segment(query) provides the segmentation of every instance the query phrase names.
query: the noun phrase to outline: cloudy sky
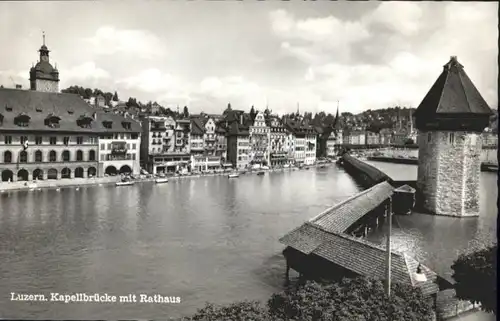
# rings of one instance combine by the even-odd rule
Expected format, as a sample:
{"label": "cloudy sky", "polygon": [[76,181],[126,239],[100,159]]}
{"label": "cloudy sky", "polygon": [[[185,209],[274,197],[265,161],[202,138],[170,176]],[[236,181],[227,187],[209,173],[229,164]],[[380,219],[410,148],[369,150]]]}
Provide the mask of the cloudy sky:
{"label": "cloudy sky", "polygon": [[230,101],[233,108],[248,109],[252,105],[261,110],[268,104],[273,111],[281,113],[296,110],[316,112],[321,110],[334,113],[339,100],[341,111],[355,112],[399,105],[417,106],[440,73],[451,55],[456,55],[490,106],[497,107],[498,3],[427,2],[348,2],[158,1],[135,1],[69,2],[0,2],[0,84],[11,88],[14,82],[29,86],[28,73],[32,63],[37,63],[42,31],[46,31],[46,43],[51,51],[51,62],[56,63],[60,73],[62,89],[74,84],[110,91],[117,90],[122,100],[132,96],[142,101],[155,100],[165,106],[188,105],[191,111],[221,112]]}

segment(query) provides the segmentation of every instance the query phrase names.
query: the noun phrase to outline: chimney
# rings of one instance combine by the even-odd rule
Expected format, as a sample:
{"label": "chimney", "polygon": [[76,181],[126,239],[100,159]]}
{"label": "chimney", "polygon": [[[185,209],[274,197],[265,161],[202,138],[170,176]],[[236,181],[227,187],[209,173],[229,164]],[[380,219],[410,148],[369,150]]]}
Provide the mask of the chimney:
{"label": "chimney", "polygon": [[16,86],[16,89],[22,89],[22,85],[18,84],[16,84],[15,88]]}
{"label": "chimney", "polygon": [[241,113],[240,116],[240,125],[243,125],[243,113]]}

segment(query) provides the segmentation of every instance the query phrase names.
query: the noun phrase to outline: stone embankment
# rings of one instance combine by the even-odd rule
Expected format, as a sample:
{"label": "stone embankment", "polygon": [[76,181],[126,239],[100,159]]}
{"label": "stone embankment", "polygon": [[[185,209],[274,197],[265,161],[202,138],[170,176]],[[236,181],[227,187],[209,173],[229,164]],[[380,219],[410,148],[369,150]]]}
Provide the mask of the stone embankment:
{"label": "stone embankment", "polygon": [[[49,180],[30,181],[4,182],[0,182],[0,193],[8,191],[16,191],[40,189],[53,189],[65,187],[67,188],[72,187],[114,184],[122,179],[118,176],[111,177],[78,178],[69,179]],[[228,172],[223,172],[219,173],[193,174],[166,176],[170,179],[180,179],[195,178],[211,176],[221,176],[228,175]],[[266,170],[264,172],[279,172],[299,170],[298,168],[294,167],[288,168],[278,168]],[[134,180],[135,183],[153,182],[155,180],[154,176],[149,178],[142,178]],[[250,170],[245,172],[246,175],[252,175],[262,170]],[[310,167],[314,167],[317,165],[311,165]]]}

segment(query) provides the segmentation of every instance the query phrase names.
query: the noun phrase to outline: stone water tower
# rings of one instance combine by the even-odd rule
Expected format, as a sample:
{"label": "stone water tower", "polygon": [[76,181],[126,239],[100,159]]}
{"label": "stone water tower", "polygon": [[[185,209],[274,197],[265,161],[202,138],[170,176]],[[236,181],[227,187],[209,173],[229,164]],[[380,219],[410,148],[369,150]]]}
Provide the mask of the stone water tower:
{"label": "stone water tower", "polygon": [[465,72],[462,65],[457,61],[457,57],[453,56],[448,63],[444,65],[444,69],[419,106],[414,114],[418,131],[419,159],[417,184],[418,192],[418,204],[423,210],[436,214],[462,217],[479,215],[479,181],[480,175],[482,142],[481,133],[488,124],[492,111]]}

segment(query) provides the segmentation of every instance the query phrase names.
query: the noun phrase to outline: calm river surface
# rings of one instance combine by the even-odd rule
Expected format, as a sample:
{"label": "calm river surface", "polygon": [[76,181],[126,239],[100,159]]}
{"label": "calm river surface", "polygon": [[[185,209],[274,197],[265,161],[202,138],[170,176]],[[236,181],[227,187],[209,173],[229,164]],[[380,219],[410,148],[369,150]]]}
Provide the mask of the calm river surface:
{"label": "calm river surface", "polygon": [[[106,186],[75,189],[45,190],[30,192],[13,192],[0,194],[0,318],[91,319],[164,319],[192,313],[206,302],[225,303],[246,299],[267,300],[271,294],[282,289],[285,269],[280,237],[330,206],[356,193],[359,189],[347,173],[333,165],[329,168],[269,174],[262,176],[250,175],[231,180],[223,176],[171,180],[168,184],[158,185],[147,183],[124,187]],[[104,293],[119,295],[146,293],[181,297],[181,304],[103,304],[25,303],[9,302],[12,291],[27,293],[73,292]]]}
{"label": "calm river surface", "polygon": [[[330,206],[361,190],[343,170],[334,165],[329,168],[302,171],[246,176],[231,180],[221,176],[175,180],[163,185],[145,183],[127,187],[106,186],[31,192],[13,192],[0,194],[0,318],[75,319],[163,319],[192,313],[206,302],[225,303],[246,299],[267,300],[272,293],[282,289],[285,267],[281,253],[283,246],[277,241],[280,237]],[[459,251],[468,247],[471,240],[495,239],[496,235],[496,176],[483,173],[481,187],[483,215],[477,219],[456,219],[417,214],[398,218],[394,226],[394,244],[396,248],[408,251],[437,271],[449,274],[449,267]],[[146,293],[181,297],[181,304],[106,304],[22,303],[9,301],[12,291],[27,293],[72,293],[79,292],[121,295]],[[369,237],[376,242],[383,242],[384,230],[383,226]]]}

